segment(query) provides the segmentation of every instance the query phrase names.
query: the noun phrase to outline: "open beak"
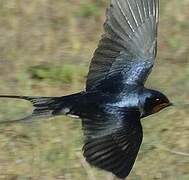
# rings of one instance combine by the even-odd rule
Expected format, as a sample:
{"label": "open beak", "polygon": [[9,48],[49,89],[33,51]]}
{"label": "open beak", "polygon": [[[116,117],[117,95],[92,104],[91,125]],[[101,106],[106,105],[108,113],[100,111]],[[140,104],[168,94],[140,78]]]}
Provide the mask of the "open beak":
{"label": "open beak", "polygon": [[152,114],[158,112],[163,109],[167,107],[173,106],[173,103],[169,102],[171,103],[165,103],[155,106],[152,111]]}

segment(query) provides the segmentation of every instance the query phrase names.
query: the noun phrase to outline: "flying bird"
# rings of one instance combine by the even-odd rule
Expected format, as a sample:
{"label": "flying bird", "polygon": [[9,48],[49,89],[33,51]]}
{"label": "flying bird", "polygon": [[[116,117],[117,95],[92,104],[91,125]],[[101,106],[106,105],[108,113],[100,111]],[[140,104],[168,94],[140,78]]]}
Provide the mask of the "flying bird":
{"label": "flying bird", "polygon": [[106,19],[104,25],[104,32],[94,53],[91,62],[86,83],[86,89],[82,92],[60,97],[45,97],[15,96],[1,95],[0,98],[16,98],[30,101],[33,105],[34,109],[32,114],[17,121],[28,121],[34,118],[45,118],[63,115],[73,116],[81,119],[82,127],[85,139],[83,149],[83,154],[87,162],[91,165],[110,172],[119,178],[123,179],[128,176],[133,166],[139,150],[143,137],[141,119],[150,115],[156,113],[165,108],[172,105],[168,98],[162,93],[158,91],[146,88],[144,84],[153,67],[157,52],[157,38],[159,10],[159,0],[112,0],[108,8],[106,14]]}

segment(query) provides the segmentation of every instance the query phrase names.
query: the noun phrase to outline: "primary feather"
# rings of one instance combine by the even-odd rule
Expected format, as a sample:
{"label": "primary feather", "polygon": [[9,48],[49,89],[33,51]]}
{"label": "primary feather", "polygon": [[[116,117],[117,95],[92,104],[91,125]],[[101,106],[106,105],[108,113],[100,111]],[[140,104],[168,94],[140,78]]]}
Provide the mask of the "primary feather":
{"label": "primary feather", "polygon": [[109,115],[103,119],[90,120],[88,119],[83,119],[83,128],[86,139],[85,140],[85,144],[83,148],[84,153],[83,153],[86,159],[90,164],[102,169],[106,170],[111,172],[120,178],[125,178],[130,172],[132,168],[139,150],[143,135],[141,126],[140,121],[140,113],[137,111],[133,111],[129,108],[127,113],[124,109],[121,113],[119,108],[119,111],[111,116]]}
{"label": "primary feather", "polygon": [[104,24],[104,30],[105,32],[102,37],[92,59],[87,79],[86,86],[86,90],[93,90],[98,88],[107,79],[109,79],[121,73],[123,77],[123,81],[128,84],[143,84],[147,78],[153,66],[156,54],[157,42],[158,9],[159,4],[159,0],[112,0],[110,6],[107,11],[106,16],[106,20]]}

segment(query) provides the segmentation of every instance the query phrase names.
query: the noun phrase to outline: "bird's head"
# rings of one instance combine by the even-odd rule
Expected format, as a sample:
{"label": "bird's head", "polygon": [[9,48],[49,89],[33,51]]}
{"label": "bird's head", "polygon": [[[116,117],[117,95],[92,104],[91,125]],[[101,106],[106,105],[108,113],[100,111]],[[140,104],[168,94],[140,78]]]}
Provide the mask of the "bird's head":
{"label": "bird's head", "polygon": [[142,112],[142,117],[145,117],[158,112],[163,109],[172,105],[173,105],[166,96],[162,93],[158,91],[147,89],[145,89],[140,95],[140,102],[143,113]]}

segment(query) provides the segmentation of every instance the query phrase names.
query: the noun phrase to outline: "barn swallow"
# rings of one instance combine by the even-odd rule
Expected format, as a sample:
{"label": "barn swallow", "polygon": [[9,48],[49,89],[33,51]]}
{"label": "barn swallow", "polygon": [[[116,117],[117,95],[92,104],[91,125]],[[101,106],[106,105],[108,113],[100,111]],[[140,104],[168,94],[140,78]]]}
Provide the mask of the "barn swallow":
{"label": "barn swallow", "polygon": [[146,88],[144,84],[153,67],[157,51],[157,39],[159,8],[159,0],[111,0],[110,6],[107,10],[104,26],[104,32],[94,53],[89,70],[86,83],[86,89],[82,92],[60,97],[42,97],[20,96],[13,96],[1,95],[0,98],[16,98],[30,101],[34,107],[33,113],[29,116],[17,121],[27,121],[36,118],[46,118],[61,115],[65,115],[77,117],[81,119],[82,126],[85,138],[83,149],[83,154],[87,162],[93,166],[110,172],[119,178],[123,179],[128,176],[132,168],[138,153],[143,137],[141,119],[150,115],[156,113],[165,108],[172,105],[168,98],[162,93],[158,91]]}

